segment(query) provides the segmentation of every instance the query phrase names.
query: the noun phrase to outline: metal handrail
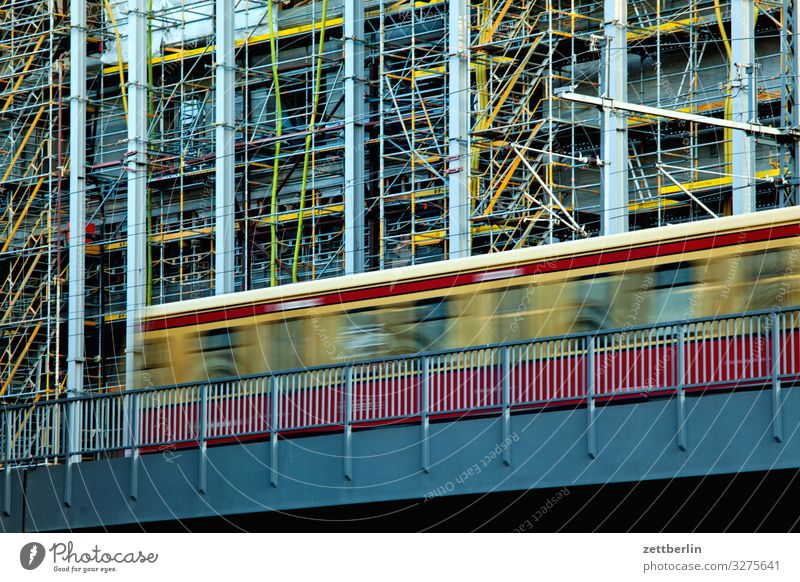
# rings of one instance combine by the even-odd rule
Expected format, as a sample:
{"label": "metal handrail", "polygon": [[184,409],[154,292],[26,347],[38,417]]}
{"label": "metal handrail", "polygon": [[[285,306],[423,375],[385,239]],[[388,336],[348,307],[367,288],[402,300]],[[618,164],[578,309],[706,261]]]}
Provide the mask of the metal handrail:
{"label": "metal handrail", "polygon": [[[737,313],[715,317],[706,317],[690,318],[654,325],[648,324],[603,330],[580,332],[559,336],[548,336],[458,348],[451,348],[408,354],[360,359],[345,362],[279,370],[261,373],[222,377],[218,378],[158,386],[152,386],[112,393],[100,392],[87,392],[83,394],[52,398],[41,405],[63,403],[79,400],[90,400],[103,397],[118,397],[122,394],[142,394],[177,389],[197,387],[203,384],[216,384],[228,382],[239,382],[252,379],[277,377],[335,369],[342,369],[348,366],[364,366],[427,357],[431,357],[483,350],[593,337],[611,336],[623,333],[661,329],[666,330],[677,326],[717,322],[727,320],[751,318],[780,313],[797,312],[800,317],[800,307],[791,306],[777,309],[767,309]],[[0,404],[0,412],[9,409],[31,407],[30,403]]]}
{"label": "metal handrail", "polygon": [[[140,450],[188,443],[204,445],[215,440],[324,427],[348,428],[354,424],[403,419],[412,420],[453,413],[502,410],[505,415],[512,406],[592,400],[622,394],[680,391],[697,386],[738,385],[800,377],[800,354],[790,353],[785,373],[781,366],[782,350],[791,342],[793,352],[799,349],[795,334],[795,317],[800,316],[800,307],[788,307],[707,318],[695,318],[662,324],[627,327],[380,358],[110,393],[91,393],[38,402],[0,406],[0,459],[5,467],[121,450]],[[746,362],[744,349],[732,372],[720,369],[730,344],[709,346],[713,340],[749,341]],[[710,371],[698,363],[695,370],[686,358],[712,348],[721,364]],[[7,423],[19,424],[22,410],[29,426],[11,443],[5,437]],[[62,438],[68,417],[78,418],[78,438]],[[708,324],[709,334],[696,339],[686,336],[688,327]],[[658,367],[650,369],[642,358],[653,358],[652,350],[662,350]],[[731,320],[730,333],[714,334],[713,328]],[[570,348],[554,354],[543,349],[556,343]],[[601,342],[603,337],[627,338],[620,342]],[[773,342],[771,351],[760,349],[767,339]],[[785,313],[791,326],[779,327]],[[54,438],[45,443],[39,442],[43,435]],[[746,328],[738,322],[755,322]]]}

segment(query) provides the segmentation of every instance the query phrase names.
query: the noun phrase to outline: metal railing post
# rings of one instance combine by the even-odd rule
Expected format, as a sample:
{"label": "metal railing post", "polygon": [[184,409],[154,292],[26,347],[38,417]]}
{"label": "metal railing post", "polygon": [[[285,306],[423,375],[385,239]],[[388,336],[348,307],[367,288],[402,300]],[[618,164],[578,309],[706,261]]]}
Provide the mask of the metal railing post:
{"label": "metal railing post", "polygon": [[4,415],[5,420],[4,433],[4,481],[3,504],[3,513],[6,517],[11,515],[11,460],[12,428],[11,411],[7,410]]}
{"label": "metal railing post", "polygon": [[208,383],[203,383],[200,388],[199,415],[198,441],[199,443],[199,455],[198,460],[199,464],[198,487],[198,492],[202,494],[206,494],[207,484],[207,449],[206,436],[207,428],[206,424],[207,418],[208,396]]}
{"label": "metal railing post", "polygon": [[781,340],[780,319],[778,313],[773,312],[771,315],[772,331],[771,377],[772,381],[772,419],[773,437],[776,442],[783,442],[782,404],[781,383],[780,377],[781,367]]}
{"label": "metal railing post", "polygon": [[685,409],[685,326],[678,327],[676,342],[676,376],[675,380],[676,384],[677,420],[677,443],[679,448],[685,452],[687,448],[686,422]]}
{"label": "metal railing post", "polygon": [[131,394],[127,395],[129,411],[130,433],[130,464],[131,468],[130,473],[131,478],[130,485],[130,498],[134,501],[138,499],[138,470],[139,472],[138,424],[139,394]]}
{"label": "metal railing post", "polygon": [[502,415],[502,457],[503,463],[507,466],[511,466],[511,442],[510,419],[510,379],[511,375],[510,356],[510,347],[503,347],[501,354],[501,361]]}
{"label": "metal railing post", "polygon": [[587,453],[592,459],[596,458],[597,452],[596,423],[595,425],[595,336],[587,338],[588,345],[586,350],[587,368]]}
{"label": "metal railing post", "polygon": [[73,398],[66,401],[67,412],[65,452],[64,485],[63,503],[65,507],[71,507],[73,487],[72,481],[73,466],[77,460],[75,455],[80,455],[80,411],[78,408],[80,401]]}
{"label": "metal railing post", "polygon": [[346,372],[345,391],[344,396],[345,400],[344,407],[344,476],[346,480],[352,481],[352,406],[353,384],[353,365],[347,365]]}
{"label": "metal railing post", "polygon": [[278,454],[279,422],[279,409],[280,387],[279,379],[274,376],[271,379],[271,399],[270,426],[271,430],[270,447],[271,462],[270,463],[270,484],[273,488],[278,486]]}
{"label": "metal railing post", "polygon": [[420,386],[421,394],[421,436],[422,468],[423,472],[430,473],[430,456],[429,433],[429,409],[430,405],[429,401],[430,395],[430,363],[428,357],[422,357],[421,362],[422,371],[421,372],[421,382]]}

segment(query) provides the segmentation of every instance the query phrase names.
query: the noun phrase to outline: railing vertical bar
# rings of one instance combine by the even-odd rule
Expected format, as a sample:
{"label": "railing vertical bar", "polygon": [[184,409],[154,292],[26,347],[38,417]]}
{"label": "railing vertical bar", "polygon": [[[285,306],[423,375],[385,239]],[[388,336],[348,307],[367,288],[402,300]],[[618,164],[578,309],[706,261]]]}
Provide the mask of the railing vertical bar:
{"label": "railing vertical bar", "polygon": [[503,417],[502,421],[503,429],[503,452],[502,457],[503,463],[507,466],[511,466],[511,441],[510,418],[510,404],[511,360],[510,348],[506,347],[502,349],[502,411]]}
{"label": "railing vertical bar", "polygon": [[207,445],[206,440],[207,436],[208,406],[208,394],[209,386],[208,382],[203,382],[200,387],[199,409],[197,410],[198,418],[198,432],[197,436],[199,444],[199,464],[198,487],[198,492],[202,494],[206,494],[207,480]]}
{"label": "railing vertical bar", "polygon": [[2,511],[5,516],[11,516],[11,471],[12,449],[12,414],[11,410],[6,410],[4,417],[4,460],[3,472],[4,476],[3,507]]}
{"label": "railing vertical bar", "polygon": [[350,409],[350,414],[347,418],[347,422],[352,422],[354,417],[355,409],[354,404],[360,396],[360,388],[361,384],[360,380],[361,372],[360,368],[356,368],[354,365],[349,368],[350,372],[350,377],[349,398],[348,398]]}
{"label": "railing vertical bar", "polygon": [[432,413],[437,411],[441,401],[441,394],[443,387],[447,381],[447,376],[452,373],[452,366],[448,365],[447,356],[437,355],[434,361],[435,365],[432,373],[429,369],[431,389],[429,403],[429,409]]}
{"label": "railing vertical bar", "polygon": [[329,399],[328,394],[326,376],[326,370],[320,370],[312,373],[312,384],[318,395],[319,401],[318,409],[319,411],[319,424],[324,425],[329,424],[330,420],[328,412],[328,403]]}
{"label": "railing vertical bar", "polygon": [[245,418],[243,415],[243,400],[247,400],[246,386],[243,381],[231,382],[232,414],[232,418],[228,419],[229,434],[232,436],[239,436],[246,431],[244,424]]}
{"label": "railing vertical bar", "polygon": [[[602,351],[599,357],[601,363],[597,383],[595,387],[599,393],[603,394],[607,392],[608,379],[613,376],[613,367],[609,372],[609,368],[613,366],[613,360],[610,360],[608,356],[609,352],[608,344],[609,340],[609,335],[603,335],[598,337],[600,337],[602,341]],[[594,361],[592,361],[592,365],[594,365]]]}
{"label": "railing vertical bar", "polygon": [[639,333],[635,331],[629,331],[624,335],[626,347],[626,368],[625,391],[629,392],[641,385],[638,382],[638,372],[637,374],[638,360],[637,356],[639,344],[638,343]]}
{"label": "railing vertical bar", "polygon": [[592,459],[596,458],[597,452],[595,417],[595,403],[594,399],[595,395],[595,336],[592,336],[587,339],[588,344],[586,349],[587,367],[586,389],[587,407],[587,453]]}
{"label": "railing vertical bar", "polygon": [[352,481],[352,410],[353,388],[353,366],[349,365],[346,369],[345,387],[344,396],[344,449],[343,453],[344,459],[344,476],[346,480]]}
{"label": "railing vertical bar", "polygon": [[421,440],[422,470],[426,473],[430,472],[429,414],[430,412],[430,362],[428,357],[421,357],[421,380],[420,384],[421,416]]}
{"label": "railing vertical bar", "polygon": [[618,378],[617,384],[614,391],[619,393],[627,391],[629,374],[628,367],[629,362],[628,361],[629,346],[628,337],[625,332],[621,332],[615,335],[618,342],[617,350],[619,355],[617,370]]}
{"label": "railing vertical bar", "polygon": [[455,382],[452,388],[446,409],[448,411],[458,409],[458,399],[460,394],[472,382],[472,375],[471,360],[474,356],[473,352],[472,353],[459,354],[456,358],[461,374],[455,378]]}
{"label": "railing vertical bar", "polygon": [[320,424],[324,425],[331,423],[331,418],[329,413],[328,406],[330,400],[328,387],[329,383],[327,378],[328,376],[327,370],[321,370],[313,373],[312,383],[316,392],[319,394],[319,416]]}
{"label": "railing vertical bar", "polygon": [[373,401],[375,393],[376,381],[380,364],[376,366],[368,365],[360,365],[362,380],[359,388],[362,396],[353,401],[354,409],[353,421],[359,420],[366,420],[370,418],[370,406]]}
{"label": "railing vertical bar", "polygon": [[258,381],[255,377],[240,382],[240,397],[241,401],[242,417],[238,424],[242,433],[248,434],[253,432],[252,426],[254,417],[254,412],[255,396],[256,392],[255,387]]}
{"label": "railing vertical bar", "polygon": [[371,404],[371,417],[376,418],[404,416],[406,395],[404,388],[407,366],[407,359],[396,361],[391,361],[379,366],[375,377],[373,393],[381,394],[380,399]]}
{"label": "railing vertical bar", "polygon": [[259,413],[260,408],[258,405],[262,392],[261,387],[263,380],[262,378],[253,378],[249,384],[249,390],[247,402],[248,419],[247,420],[247,431],[250,433],[260,432]]}
{"label": "railing vertical bar", "polygon": [[139,458],[139,449],[138,445],[139,435],[139,416],[140,398],[139,394],[125,395],[128,400],[130,435],[130,498],[134,501],[138,499],[138,480]]}
{"label": "railing vertical bar", "polygon": [[560,339],[557,344],[558,347],[557,352],[558,378],[559,384],[563,385],[568,393],[570,392],[570,387],[564,373],[565,369],[564,355],[564,351],[565,341]]}
{"label": "railing vertical bar", "polygon": [[312,424],[310,395],[307,389],[307,384],[305,375],[298,375],[298,383],[299,389],[302,395],[302,407],[300,412],[302,416],[300,424],[302,426],[307,426]]}
{"label": "railing vertical bar", "polygon": [[78,429],[76,416],[79,410],[77,401],[73,400],[66,403],[67,415],[65,446],[66,451],[64,472],[65,474],[63,498],[63,502],[66,507],[70,507],[72,500],[72,471],[75,460],[75,443],[78,442],[74,433]]}
{"label": "railing vertical bar", "polygon": [[416,415],[418,411],[416,400],[419,394],[415,389],[415,379],[418,373],[418,369],[421,365],[419,359],[412,359],[403,364],[403,368],[405,372],[402,387],[404,394],[404,405],[400,416],[412,417]]}
{"label": "railing vertical bar", "polygon": [[732,323],[732,329],[730,342],[732,354],[731,360],[732,364],[731,380],[737,380],[741,379],[741,374],[740,369],[741,365],[739,357],[739,348],[740,342],[743,346],[746,339],[742,329],[744,328],[740,326],[741,321],[734,320]]}
{"label": "railing vertical bar", "polygon": [[309,426],[313,425],[313,407],[311,395],[308,386],[308,382],[307,375],[303,374],[298,375],[298,380],[299,388],[303,395],[303,406],[301,411],[302,415],[302,426]]}
{"label": "railing vertical bar", "polygon": [[534,345],[536,357],[535,377],[536,387],[534,391],[534,400],[543,399],[547,401],[551,401],[557,398],[555,391],[547,384],[545,379],[544,348],[544,343],[540,342]]}
{"label": "railing vertical bar", "polygon": [[559,386],[555,377],[555,372],[552,359],[553,349],[553,344],[552,340],[548,340],[543,345],[543,350],[545,355],[543,355],[543,364],[546,376],[546,382],[553,392],[556,398],[563,398],[567,396],[564,391],[563,387]]}
{"label": "railing vertical bar", "polygon": [[311,380],[310,374],[304,373],[301,377],[302,379],[304,392],[306,392],[308,405],[306,415],[307,419],[306,420],[307,424],[311,426],[317,426],[319,423],[319,416],[316,403],[317,397],[315,389],[314,391],[313,383]]}
{"label": "railing vertical bar", "polygon": [[686,429],[684,376],[685,372],[685,330],[683,326],[677,328],[676,349],[676,365],[675,376],[677,399],[677,435],[678,447],[682,450],[687,451],[687,442]]}
{"label": "railing vertical bar", "polygon": [[773,437],[776,442],[783,442],[783,435],[782,402],[780,372],[781,364],[781,345],[780,336],[781,334],[780,321],[776,313],[771,314],[772,320],[772,352],[771,356],[772,380],[772,393]]}
{"label": "railing vertical bar", "polygon": [[306,389],[309,390],[312,403],[312,424],[317,425],[322,424],[322,416],[320,394],[313,379],[313,374],[306,374]]}
{"label": "railing vertical bar", "polygon": [[[748,345],[752,351],[750,352],[757,354],[759,358],[763,357],[763,344],[761,340],[763,339],[758,333],[758,328],[754,329],[754,322],[753,318],[747,318],[748,334],[749,338]],[[744,363],[746,367],[745,372],[746,377],[752,376],[757,369],[754,362],[754,358],[748,358],[748,361]]]}
{"label": "railing vertical bar", "polygon": [[271,433],[270,438],[270,484],[273,488],[278,486],[278,441],[280,425],[280,383],[279,378],[273,375],[270,379],[270,412],[269,425]]}
{"label": "railing vertical bar", "polygon": [[527,386],[527,380],[529,364],[528,351],[529,345],[524,346],[519,346],[518,350],[517,371],[517,378],[514,401],[517,404],[524,402],[526,399],[525,393]]}
{"label": "railing vertical bar", "polygon": [[405,360],[401,363],[402,371],[403,369],[401,387],[403,395],[402,400],[403,404],[400,412],[400,416],[409,416],[414,414],[412,387],[412,380],[416,372],[416,364],[419,360]]}
{"label": "railing vertical bar", "polygon": [[731,354],[732,336],[730,332],[730,319],[724,319],[724,331],[720,327],[720,342],[724,347],[723,359],[720,363],[720,373],[725,381],[730,381],[732,377],[731,370]]}
{"label": "railing vertical bar", "polygon": [[339,399],[335,397],[338,390],[340,376],[339,369],[334,370],[329,370],[327,373],[326,390],[326,399],[328,411],[328,416],[332,423],[338,423],[340,420],[340,412],[337,404]]}
{"label": "railing vertical bar", "polygon": [[[695,383],[694,372],[696,372],[693,366],[687,364],[691,364],[688,359],[685,362],[686,366],[686,374],[685,383]],[[693,345],[695,346],[694,351],[695,355],[701,348],[700,344],[697,340],[693,333],[693,329],[691,325],[690,325],[685,328],[686,333],[685,340],[691,337],[695,337],[695,340],[693,340]]]}
{"label": "railing vertical bar", "polygon": [[[400,390],[399,398],[400,406],[399,404],[397,415],[401,417],[413,414],[409,400],[410,387],[409,382],[415,372],[414,367],[415,360],[404,360],[401,362],[395,362],[391,367],[400,369],[399,376],[400,380],[397,384],[395,391]],[[388,386],[389,384],[388,378],[393,376],[388,376],[384,383]]]}
{"label": "railing vertical bar", "polygon": [[796,339],[797,333],[797,323],[793,314],[784,314],[785,325],[780,328],[786,330],[786,349],[783,351],[784,355],[789,354],[791,359],[785,363],[785,368],[784,373],[789,374],[800,371],[800,366],[797,365],[797,361],[800,356],[797,352],[797,343]]}

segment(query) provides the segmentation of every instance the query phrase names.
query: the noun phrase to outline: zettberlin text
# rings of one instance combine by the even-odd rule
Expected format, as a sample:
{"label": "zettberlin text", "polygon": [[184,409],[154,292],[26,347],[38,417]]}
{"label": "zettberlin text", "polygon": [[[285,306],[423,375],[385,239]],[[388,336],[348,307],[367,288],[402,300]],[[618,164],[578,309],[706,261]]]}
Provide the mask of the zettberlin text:
{"label": "zettberlin text", "polygon": [[643,546],[643,553],[648,553],[667,554],[678,553],[687,554],[702,553],[702,547],[689,544],[682,546],[674,546],[667,544],[668,545],[652,546]]}

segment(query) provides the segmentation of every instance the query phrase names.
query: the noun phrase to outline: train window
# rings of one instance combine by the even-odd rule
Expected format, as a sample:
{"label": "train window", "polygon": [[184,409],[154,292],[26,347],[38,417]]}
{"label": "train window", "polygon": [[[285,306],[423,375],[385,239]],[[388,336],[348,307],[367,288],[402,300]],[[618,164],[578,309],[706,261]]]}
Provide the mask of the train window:
{"label": "train window", "polygon": [[170,346],[165,338],[158,338],[156,339],[146,339],[144,342],[142,353],[137,356],[137,369],[141,370],[141,374],[137,381],[140,386],[145,387],[159,385],[167,385],[175,383],[171,359]]}
{"label": "train window", "polygon": [[744,303],[743,309],[753,310],[772,309],[780,306],[781,298],[786,292],[789,279],[787,277],[787,262],[786,252],[781,249],[748,255],[743,258],[745,265],[746,280],[742,287],[742,299]]}
{"label": "train window", "polygon": [[372,308],[366,308],[347,312],[342,315],[343,321],[340,331],[340,339],[341,345],[345,346],[345,353],[341,354],[337,359],[356,357],[376,357],[387,353],[390,339],[383,329],[382,323],[377,316],[378,309]]}
{"label": "train window", "polygon": [[168,360],[170,356],[169,347],[167,343],[164,339],[150,339],[144,341],[143,367],[147,369],[159,369],[168,367],[172,363]]}
{"label": "train window", "polygon": [[693,312],[697,300],[694,296],[698,289],[698,276],[695,268],[691,263],[685,262],[674,265],[665,265],[658,268],[654,271],[653,285],[650,291],[654,313],[655,322],[659,323],[667,321],[679,320],[698,315]]}
{"label": "train window", "polygon": [[235,376],[239,374],[236,362],[236,349],[243,345],[241,329],[237,328],[221,328],[202,332],[200,338],[200,347],[206,374],[209,379]]}
{"label": "train window", "polygon": [[427,351],[441,349],[446,346],[446,341],[449,313],[446,297],[416,301],[414,309],[417,316],[412,331],[414,347],[414,351]]}
{"label": "train window", "polygon": [[596,276],[592,275],[568,282],[572,290],[570,301],[575,313],[575,318],[570,332],[593,331],[609,327],[609,314],[612,298],[611,279],[607,276]]}
{"label": "train window", "polygon": [[345,315],[345,323],[341,326],[340,339],[348,354],[359,354],[369,357],[410,354],[425,350],[439,349],[444,343],[447,335],[448,313],[446,299],[432,299],[351,311]]}
{"label": "train window", "polygon": [[653,287],[655,289],[671,288],[690,285],[694,285],[693,269],[691,263],[680,263],[677,265],[667,265],[657,268],[655,272],[655,279]]}

